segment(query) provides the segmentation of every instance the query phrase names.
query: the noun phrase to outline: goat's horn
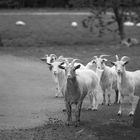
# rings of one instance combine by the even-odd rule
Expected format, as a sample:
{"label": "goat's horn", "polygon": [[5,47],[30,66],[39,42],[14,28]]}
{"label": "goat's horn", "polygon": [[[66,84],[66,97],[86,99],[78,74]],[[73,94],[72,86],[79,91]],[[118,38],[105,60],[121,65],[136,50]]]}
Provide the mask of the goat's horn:
{"label": "goat's horn", "polygon": [[61,60],[59,61],[63,60],[64,62],[65,58],[62,56],[63,55],[59,56],[57,60]]}
{"label": "goat's horn", "polygon": [[64,58],[69,62],[73,60],[73,58],[69,57],[67,58]]}
{"label": "goat's horn", "polygon": [[121,59],[121,61],[129,61],[129,57],[125,56],[124,55]]}
{"label": "goat's horn", "polygon": [[119,61],[119,59],[118,55],[115,55],[116,59],[116,61]]}
{"label": "goat's horn", "polygon": [[111,56],[109,55],[100,55],[99,57],[101,58],[107,56]]}
{"label": "goat's horn", "polygon": [[92,58],[96,58],[95,59],[99,57],[95,56]]}
{"label": "goat's horn", "polygon": [[75,60],[76,61],[81,59],[73,59],[71,63],[74,67]]}
{"label": "goat's horn", "polygon": [[50,54],[50,57],[54,57],[56,58],[58,57],[54,54]]}
{"label": "goat's horn", "polygon": [[91,62],[94,58],[95,59],[99,58],[97,56],[93,56],[90,60]]}

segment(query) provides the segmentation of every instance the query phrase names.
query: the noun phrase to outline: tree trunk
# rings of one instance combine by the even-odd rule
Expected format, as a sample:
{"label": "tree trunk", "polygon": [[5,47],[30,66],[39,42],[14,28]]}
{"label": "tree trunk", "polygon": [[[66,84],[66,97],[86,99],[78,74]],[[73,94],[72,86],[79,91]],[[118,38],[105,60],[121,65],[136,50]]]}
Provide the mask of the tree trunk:
{"label": "tree trunk", "polygon": [[122,19],[121,21],[116,22],[118,23],[118,28],[121,41],[122,40],[125,38],[124,27]]}
{"label": "tree trunk", "polygon": [[134,127],[139,128],[140,128],[140,99],[139,99],[135,112],[134,116],[133,125]]}
{"label": "tree trunk", "polygon": [[123,23],[123,19],[122,16],[123,18],[122,12],[124,11],[121,11],[121,14],[118,7],[113,7],[113,11],[115,15],[116,20],[118,27],[119,35],[121,40],[123,40],[125,38],[124,27]]}
{"label": "tree trunk", "polygon": [[0,47],[4,47],[3,46],[1,35],[0,38]]}

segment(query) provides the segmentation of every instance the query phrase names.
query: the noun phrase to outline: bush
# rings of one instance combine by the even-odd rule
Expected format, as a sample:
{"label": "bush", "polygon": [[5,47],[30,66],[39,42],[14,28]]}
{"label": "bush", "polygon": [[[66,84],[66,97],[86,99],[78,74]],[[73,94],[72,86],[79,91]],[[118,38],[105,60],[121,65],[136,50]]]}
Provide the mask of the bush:
{"label": "bush", "polygon": [[77,8],[82,8],[86,7],[87,8],[92,6],[92,0],[70,0],[69,3],[69,5],[73,5],[71,6]]}

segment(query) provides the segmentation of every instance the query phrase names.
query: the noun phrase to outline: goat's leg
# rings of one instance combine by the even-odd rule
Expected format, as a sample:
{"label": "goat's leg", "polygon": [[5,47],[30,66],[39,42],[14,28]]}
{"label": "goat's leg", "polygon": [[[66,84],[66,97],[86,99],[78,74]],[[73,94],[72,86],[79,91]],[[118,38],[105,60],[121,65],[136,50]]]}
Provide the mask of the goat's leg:
{"label": "goat's leg", "polygon": [[70,103],[66,103],[66,107],[67,115],[67,120],[66,124],[69,126],[72,120],[72,111],[71,113],[72,109],[71,104]]}
{"label": "goat's leg", "polygon": [[123,101],[122,101],[124,97],[122,96],[120,96],[120,104],[118,114],[118,116],[121,116],[122,114],[122,105]]}
{"label": "goat's leg", "polygon": [[130,98],[131,107],[131,111],[129,112],[129,116],[133,116],[138,102],[139,98],[138,96],[131,95]]}
{"label": "goat's leg", "polygon": [[98,105],[99,105],[97,97],[97,92],[95,95],[95,109],[98,110]]}
{"label": "goat's leg", "polygon": [[116,94],[115,99],[115,104],[118,104],[119,102],[119,90],[117,88],[115,91]]}
{"label": "goat's leg", "polygon": [[108,95],[107,93],[108,99],[108,106],[112,105],[111,104],[111,96],[112,88],[112,84],[108,89]]}
{"label": "goat's leg", "polygon": [[111,93],[108,93],[108,106],[112,105],[111,104]]}
{"label": "goat's leg", "polygon": [[97,97],[98,96],[94,95],[93,100],[94,100],[94,104],[92,109],[93,111],[97,111],[98,109],[98,102]]}
{"label": "goat's leg", "polygon": [[59,95],[61,91],[60,90],[60,86],[58,82],[57,83],[57,89],[56,87],[57,90],[55,95],[56,99]]}
{"label": "goat's leg", "polygon": [[93,95],[91,93],[87,96],[89,96],[90,104],[88,108],[88,110],[91,110],[92,109],[93,99]]}
{"label": "goat's leg", "polygon": [[105,93],[107,91],[103,90],[103,101],[102,105],[105,105],[106,104]]}
{"label": "goat's leg", "polygon": [[93,99],[92,110],[97,111],[98,107],[97,92],[98,91],[94,90],[93,97]]}
{"label": "goat's leg", "polygon": [[76,128],[79,124],[80,122],[80,117],[82,104],[82,101],[78,102],[78,104],[76,106],[75,117],[76,119],[75,124]]}

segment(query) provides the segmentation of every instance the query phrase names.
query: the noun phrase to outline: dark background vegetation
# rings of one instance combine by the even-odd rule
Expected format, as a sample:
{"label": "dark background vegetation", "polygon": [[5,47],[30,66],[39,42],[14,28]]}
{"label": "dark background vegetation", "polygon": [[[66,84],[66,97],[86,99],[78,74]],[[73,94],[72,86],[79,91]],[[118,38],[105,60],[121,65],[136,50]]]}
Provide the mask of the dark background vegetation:
{"label": "dark background vegetation", "polygon": [[[100,6],[104,6],[105,4],[106,3],[111,4],[113,0],[0,0],[0,7],[3,8],[19,8],[36,7],[46,7],[55,8],[59,7],[64,8],[68,8],[81,7],[79,8],[85,7],[87,8],[92,6],[93,5],[98,5],[100,2]],[[133,6],[137,4],[138,7],[140,5],[140,1],[138,0],[116,0],[114,1],[121,2],[122,7],[123,6],[127,6],[129,5]]]}

